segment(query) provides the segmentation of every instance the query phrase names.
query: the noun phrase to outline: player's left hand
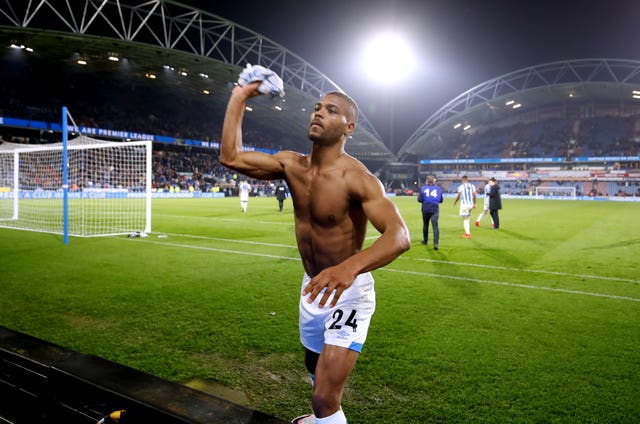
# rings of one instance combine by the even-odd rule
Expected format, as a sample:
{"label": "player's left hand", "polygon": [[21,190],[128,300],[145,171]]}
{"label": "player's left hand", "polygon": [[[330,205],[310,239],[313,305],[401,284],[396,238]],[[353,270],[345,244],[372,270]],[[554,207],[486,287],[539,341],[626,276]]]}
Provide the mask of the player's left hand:
{"label": "player's left hand", "polygon": [[309,295],[307,301],[309,303],[313,303],[322,290],[326,289],[317,306],[322,309],[333,293],[329,307],[335,306],[343,292],[353,284],[355,276],[337,266],[333,266],[325,269],[317,275],[311,279],[302,292],[303,296]]}

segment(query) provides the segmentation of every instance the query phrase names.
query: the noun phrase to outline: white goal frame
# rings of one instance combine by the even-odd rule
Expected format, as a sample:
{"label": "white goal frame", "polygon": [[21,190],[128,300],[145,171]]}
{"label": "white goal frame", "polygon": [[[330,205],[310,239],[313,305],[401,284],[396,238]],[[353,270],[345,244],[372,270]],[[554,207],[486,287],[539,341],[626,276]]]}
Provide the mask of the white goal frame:
{"label": "white goal frame", "polygon": [[[122,142],[99,140],[81,135],[67,142],[42,145],[26,145],[11,143],[0,143],[0,227],[64,235],[66,244],[69,236],[92,237],[151,232],[152,140]],[[111,184],[93,184],[92,179],[111,171]],[[42,184],[43,174],[48,178],[48,184]],[[100,171],[95,170],[100,165]]]}
{"label": "white goal frame", "polygon": [[577,199],[575,186],[535,186],[535,198],[538,199],[550,198],[559,199]]}

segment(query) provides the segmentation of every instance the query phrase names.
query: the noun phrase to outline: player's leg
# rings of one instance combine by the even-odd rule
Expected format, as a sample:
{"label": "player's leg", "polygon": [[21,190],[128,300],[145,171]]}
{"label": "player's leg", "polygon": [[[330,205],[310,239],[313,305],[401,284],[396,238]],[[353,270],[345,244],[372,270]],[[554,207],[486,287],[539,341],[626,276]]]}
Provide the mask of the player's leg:
{"label": "player's leg", "polygon": [[486,213],[487,212],[484,208],[476,219],[475,221],[475,225],[479,227],[480,226],[480,222]]}
{"label": "player's leg", "polygon": [[433,245],[435,250],[437,250],[439,245],[439,213],[434,213],[430,218],[433,231],[433,237],[434,241]]}
{"label": "player's leg", "polygon": [[492,228],[498,229],[499,227],[499,219],[498,210],[491,210],[492,224]]}
{"label": "player's leg", "polygon": [[460,210],[460,215],[463,219],[463,224],[464,232],[463,237],[468,238],[470,238],[470,221],[471,209],[470,207],[465,205],[465,206],[461,205]]}
{"label": "player's leg", "polygon": [[[316,422],[336,424],[342,424],[346,423],[346,419],[341,409],[341,400],[346,382],[351,373],[359,355],[359,352],[343,347],[325,344],[324,348],[319,356],[315,370],[315,379],[312,402],[314,413],[316,417]],[[326,421],[321,420],[326,417]]]}
{"label": "player's leg", "polygon": [[424,213],[423,211],[422,215],[423,227],[423,233],[422,244],[425,245],[427,244],[429,236],[429,222],[430,214]]}

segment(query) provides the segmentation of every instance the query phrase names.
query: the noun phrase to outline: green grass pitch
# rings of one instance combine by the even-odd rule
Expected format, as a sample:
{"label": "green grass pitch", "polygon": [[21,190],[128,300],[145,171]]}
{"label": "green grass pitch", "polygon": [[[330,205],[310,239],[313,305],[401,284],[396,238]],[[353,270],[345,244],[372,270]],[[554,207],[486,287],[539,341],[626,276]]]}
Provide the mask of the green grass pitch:
{"label": "green grass pitch", "polygon": [[[365,347],[346,389],[342,405],[350,423],[640,423],[640,203],[503,199],[500,230],[489,230],[489,217],[485,217],[480,228],[472,227],[472,239],[462,239],[462,222],[450,198],[441,206],[439,251],[421,245],[421,209],[415,197],[394,198],[411,231],[413,248],[387,267],[374,271],[378,303]],[[297,306],[302,270],[295,243],[290,199],[279,214],[275,198],[250,198],[248,213],[241,213],[238,198],[219,199],[154,199],[152,233],[148,238],[72,238],[67,246],[58,235],[0,229],[0,325],[85,353],[94,354],[176,382],[199,381],[223,387],[248,406],[287,419],[310,411],[310,390],[297,331]],[[378,234],[370,228],[366,243],[371,243]]]}

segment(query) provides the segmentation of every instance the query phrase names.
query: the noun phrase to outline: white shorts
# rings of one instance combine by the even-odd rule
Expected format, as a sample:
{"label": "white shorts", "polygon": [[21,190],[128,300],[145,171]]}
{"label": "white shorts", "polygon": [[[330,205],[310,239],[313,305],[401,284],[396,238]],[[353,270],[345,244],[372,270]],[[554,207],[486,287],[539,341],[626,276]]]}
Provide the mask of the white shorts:
{"label": "white shorts", "polygon": [[[337,304],[332,308],[328,306],[328,301],[322,309],[317,306],[325,290],[321,291],[312,304],[307,302],[308,295],[300,297],[299,312],[299,322],[300,340],[304,347],[318,354],[322,351],[324,344],[328,344],[343,347],[360,352],[366,339],[370,322],[376,306],[374,280],[371,273],[364,273],[357,276],[353,284],[343,292]],[[310,277],[305,273],[302,283],[302,290],[309,283]]]}
{"label": "white shorts", "polygon": [[465,217],[469,217],[473,208],[473,205],[461,204],[460,207],[460,216]]}

